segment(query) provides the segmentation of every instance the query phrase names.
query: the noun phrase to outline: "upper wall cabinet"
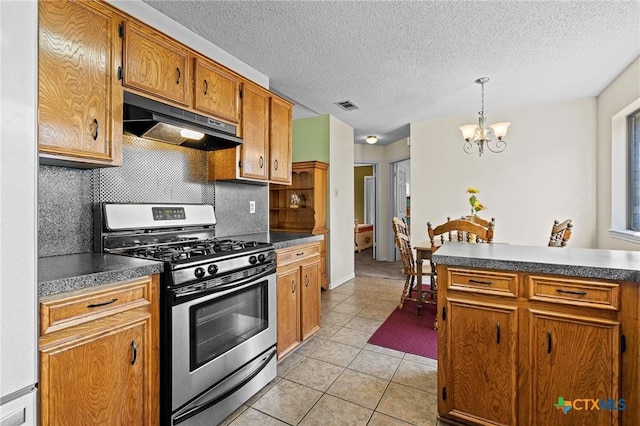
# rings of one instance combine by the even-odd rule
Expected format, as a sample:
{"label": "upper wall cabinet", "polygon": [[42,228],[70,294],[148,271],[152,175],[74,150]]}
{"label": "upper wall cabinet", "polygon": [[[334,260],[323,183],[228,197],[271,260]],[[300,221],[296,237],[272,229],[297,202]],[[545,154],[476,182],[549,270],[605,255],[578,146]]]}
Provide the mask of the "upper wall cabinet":
{"label": "upper wall cabinet", "polygon": [[213,180],[235,180],[249,182],[291,184],[291,111],[292,105],[287,101],[277,97],[261,87],[245,81],[243,85],[241,131],[243,139],[243,143],[240,147],[215,151],[209,154],[209,178]]}
{"label": "upper wall cabinet", "polygon": [[292,131],[291,127],[292,113],[292,104],[280,98],[271,97],[270,110],[270,181],[281,184],[291,184],[292,141]]}
{"label": "upper wall cabinet", "polygon": [[194,109],[200,111],[206,115],[213,115],[236,124],[240,121],[240,78],[209,60],[197,57],[195,60],[195,82]]}
{"label": "upper wall cabinet", "polygon": [[119,18],[111,9],[97,2],[40,1],[39,6],[39,75],[38,132],[39,154],[42,163],[85,168],[121,165],[122,117],[122,88],[117,78],[117,70],[120,64],[121,48],[118,33]]}
{"label": "upper wall cabinet", "polygon": [[132,21],[126,21],[124,31],[123,58],[124,63],[123,82],[124,86],[146,94],[177,103],[184,106],[190,106],[191,82],[190,51],[183,46],[149,27],[140,25]]}

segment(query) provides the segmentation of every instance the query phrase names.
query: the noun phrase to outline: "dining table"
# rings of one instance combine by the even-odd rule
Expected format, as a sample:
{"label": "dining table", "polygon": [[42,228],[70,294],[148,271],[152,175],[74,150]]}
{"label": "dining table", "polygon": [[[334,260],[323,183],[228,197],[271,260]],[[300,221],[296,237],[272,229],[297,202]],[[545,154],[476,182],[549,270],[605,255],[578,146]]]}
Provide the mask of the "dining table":
{"label": "dining table", "polygon": [[416,304],[419,318],[421,317],[422,313],[423,300],[422,291],[423,261],[426,260],[430,261],[434,250],[429,240],[427,240],[413,247],[416,252],[416,272],[417,276],[416,295]]}

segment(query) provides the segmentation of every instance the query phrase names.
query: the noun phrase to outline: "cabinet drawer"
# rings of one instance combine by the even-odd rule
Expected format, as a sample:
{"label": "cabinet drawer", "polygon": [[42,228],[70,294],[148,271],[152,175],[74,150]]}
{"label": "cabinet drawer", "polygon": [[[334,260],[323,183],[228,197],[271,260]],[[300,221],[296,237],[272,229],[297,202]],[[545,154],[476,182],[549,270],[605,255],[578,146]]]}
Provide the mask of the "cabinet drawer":
{"label": "cabinet drawer", "polygon": [[57,297],[40,302],[40,319],[41,335],[53,332],[137,307],[151,304],[150,286],[151,282],[150,276],[135,280],[119,283],[115,286],[102,287],[98,290],[89,290],[80,294],[76,294],[69,296],[61,295]]}
{"label": "cabinet drawer", "polygon": [[296,246],[291,248],[276,250],[277,265],[278,267],[310,258],[314,256],[319,256],[320,252],[320,247],[318,243],[314,243],[312,244]]}
{"label": "cabinet drawer", "polygon": [[558,277],[534,276],[527,276],[529,295],[529,299],[533,300],[603,309],[612,310],[619,310],[620,287],[618,283],[585,280],[569,279]]}
{"label": "cabinet drawer", "polygon": [[448,270],[448,289],[453,290],[496,295],[511,297],[517,297],[518,283],[517,274],[477,270],[450,268]]}

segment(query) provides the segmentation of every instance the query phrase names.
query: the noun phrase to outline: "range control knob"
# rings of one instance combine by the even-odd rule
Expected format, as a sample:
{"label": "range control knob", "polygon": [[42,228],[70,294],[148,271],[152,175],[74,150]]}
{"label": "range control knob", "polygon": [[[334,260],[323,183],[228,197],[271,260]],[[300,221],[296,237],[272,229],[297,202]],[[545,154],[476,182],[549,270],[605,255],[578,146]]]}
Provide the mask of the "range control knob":
{"label": "range control knob", "polygon": [[203,268],[199,267],[195,269],[194,273],[196,278],[200,278],[204,277],[205,273],[205,271]]}
{"label": "range control knob", "polygon": [[265,255],[263,254],[259,254],[258,259],[259,262],[262,263],[265,261]]}
{"label": "range control knob", "polygon": [[254,257],[252,254],[249,259],[249,263],[252,264],[252,265],[257,263],[258,260],[255,255]]}
{"label": "range control knob", "polygon": [[218,267],[214,264],[212,264],[208,266],[208,269],[207,269],[210,275],[215,275],[217,273],[218,269]]}

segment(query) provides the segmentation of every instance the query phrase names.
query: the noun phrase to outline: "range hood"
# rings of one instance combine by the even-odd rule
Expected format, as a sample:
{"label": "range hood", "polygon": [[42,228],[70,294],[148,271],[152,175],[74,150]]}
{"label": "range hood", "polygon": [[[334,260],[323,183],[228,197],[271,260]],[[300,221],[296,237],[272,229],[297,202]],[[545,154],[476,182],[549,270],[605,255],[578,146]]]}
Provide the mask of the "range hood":
{"label": "range hood", "polygon": [[124,92],[124,104],[123,127],[124,134],[131,134],[136,136],[176,145],[209,151],[234,147],[242,143],[242,139],[236,136],[236,126],[165,104],[128,92]]}

